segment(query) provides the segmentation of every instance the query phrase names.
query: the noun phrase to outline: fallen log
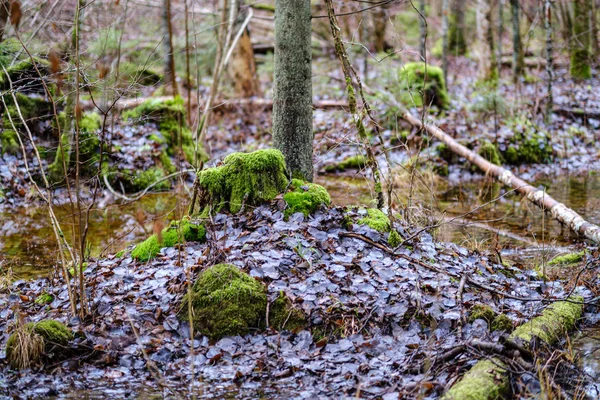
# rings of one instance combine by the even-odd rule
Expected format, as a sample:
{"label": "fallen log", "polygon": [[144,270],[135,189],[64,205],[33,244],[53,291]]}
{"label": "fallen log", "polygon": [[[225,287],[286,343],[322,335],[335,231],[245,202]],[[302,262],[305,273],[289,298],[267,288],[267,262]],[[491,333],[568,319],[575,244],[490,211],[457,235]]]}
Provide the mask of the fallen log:
{"label": "fallen log", "polygon": [[[498,358],[492,358],[477,362],[467,373],[442,396],[442,400],[488,400],[504,398],[510,394],[509,376],[505,363]],[[566,301],[560,301],[552,304],[539,316],[534,318],[518,327],[509,337],[509,341],[530,343],[534,337],[551,345],[555,343],[573,329],[577,320],[582,316],[584,298],[580,296],[572,296]]]}
{"label": "fallen log", "polygon": [[402,113],[401,118],[414,126],[425,130],[430,134],[447,145],[450,150],[462,157],[463,157],[486,173],[494,177],[502,183],[512,188],[545,211],[549,211],[553,218],[564,224],[577,233],[596,243],[600,243],[600,227],[585,220],[577,213],[563,204],[555,200],[544,191],[536,188],[514,175],[509,170],[488,161],[459,143],[450,136],[434,125],[430,124],[423,124],[421,120],[417,118],[407,111]]}

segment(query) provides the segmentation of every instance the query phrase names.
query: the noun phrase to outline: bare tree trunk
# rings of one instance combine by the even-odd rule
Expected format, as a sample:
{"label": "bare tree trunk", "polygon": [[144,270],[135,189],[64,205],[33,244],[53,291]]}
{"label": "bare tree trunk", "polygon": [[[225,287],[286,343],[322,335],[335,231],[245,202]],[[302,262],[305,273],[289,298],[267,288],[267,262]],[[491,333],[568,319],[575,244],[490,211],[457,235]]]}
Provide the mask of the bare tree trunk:
{"label": "bare tree trunk", "polygon": [[479,63],[479,73],[481,81],[495,81],[497,78],[497,72],[495,62],[495,58],[492,27],[491,22],[491,9],[489,0],[477,0],[477,52]]}
{"label": "bare tree trunk", "polygon": [[385,4],[375,8],[372,14],[373,31],[373,44],[375,52],[381,52],[385,51],[386,47],[385,39],[385,35],[388,19],[387,9],[389,5]]}
{"label": "bare tree trunk", "polygon": [[310,0],[275,0],[275,54],[273,124],[273,145],[283,153],[288,171],[292,176],[301,178],[307,181],[313,181],[313,163],[312,156],[313,152],[312,105],[312,80],[311,17]]}
{"label": "bare tree trunk", "polygon": [[448,61],[449,39],[449,0],[443,0],[442,9],[442,46],[442,67],[444,74],[444,80],[448,87],[448,78],[447,80],[448,72]]}
{"label": "bare tree trunk", "polygon": [[518,79],[522,74],[524,66],[524,57],[522,49],[521,37],[520,32],[520,17],[519,15],[520,11],[519,0],[510,0],[511,4],[512,23],[513,35],[513,78],[516,83]]}
{"label": "bare tree trunk", "polygon": [[598,40],[598,29],[596,1],[592,0],[591,2],[590,19],[590,27],[591,25],[590,37],[592,52],[593,55],[597,55],[600,48]]}
{"label": "bare tree trunk", "polygon": [[502,43],[504,32],[504,0],[498,0],[498,22],[497,20],[498,26],[498,36],[496,54],[497,67],[498,73],[498,77],[501,77],[502,67],[502,59],[503,43]]}
{"label": "bare tree trunk", "polygon": [[590,0],[574,0],[574,12],[572,24],[573,29],[571,37],[571,56],[570,73],[572,78],[577,79],[587,79],[591,78],[590,56],[590,21],[589,16],[590,4]]}
{"label": "bare tree trunk", "polygon": [[[256,67],[253,49],[248,28],[245,28],[231,56],[231,60],[228,66],[228,73],[232,81],[234,91],[238,97],[247,97],[260,96],[260,91],[256,73]],[[241,18],[239,14],[233,29],[237,32],[241,27],[245,18]]]}
{"label": "bare tree trunk", "polygon": [[4,33],[7,25],[9,13],[9,0],[0,0],[0,43],[3,39]]}
{"label": "bare tree trunk", "polygon": [[163,40],[165,51],[165,65],[164,82],[168,90],[169,84],[171,87],[171,91],[175,97],[178,93],[176,77],[174,53],[173,38],[173,31],[171,17],[171,0],[164,0],[163,13]]}
{"label": "bare tree trunk", "polygon": [[465,13],[465,2],[462,0],[451,0],[452,2],[451,9],[452,13],[449,17],[449,44],[448,46],[450,51],[455,55],[464,55],[467,50],[465,35],[464,15]]}
{"label": "bare tree trunk", "polygon": [[427,27],[426,15],[425,4],[425,0],[419,0],[419,11],[420,15],[419,17],[420,39],[420,54],[421,60],[425,62],[427,60],[426,55],[426,49]]}
{"label": "bare tree trunk", "polygon": [[551,124],[553,104],[553,95],[552,91],[554,74],[553,67],[553,49],[552,34],[553,36],[552,27],[552,5],[551,0],[545,0],[544,5],[544,11],[545,19],[544,17],[546,36],[546,62],[547,84],[548,97],[546,103],[546,114],[545,116],[547,124]]}

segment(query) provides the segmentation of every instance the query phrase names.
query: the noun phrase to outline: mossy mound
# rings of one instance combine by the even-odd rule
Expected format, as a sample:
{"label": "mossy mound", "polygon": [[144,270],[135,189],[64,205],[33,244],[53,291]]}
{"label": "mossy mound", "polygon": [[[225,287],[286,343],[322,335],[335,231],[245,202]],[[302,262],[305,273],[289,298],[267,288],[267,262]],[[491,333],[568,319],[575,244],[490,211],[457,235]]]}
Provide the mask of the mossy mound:
{"label": "mossy mound", "polygon": [[[244,335],[256,331],[262,330],[266,327],[267,297],[267,291],[265,285],[231,264],[218,264],[207,269],[200,274],[194,284],[191,292],[184,295],[178,317],[185,321],[189,321],[189,302],[191,301],[194,328],[202,334],[216,340],[226,336]],[[307,326],[307,321],[302,311],[294,307],[288,297],[282,291],[269,308],[269,325],[277,330],[299,331]]]}
{"label": "mossy mound", "polygon": [[35,135],[40,135],[45,133],[46,129],[46,121],[52,118],[52,104],[36,94],[29,96],[22,93],[15,93],[16,105],[12,96],[5,96],[6,108],[0,102],[0,111],[2,114],[2,131],[0,138],[2,141],[2,146],[1,153],[15,154],[20,151],[20,146],[16,132],[23,134],[27,132],[23,122],[24,121],[30,131]]}
{"label": "mossy mound", "polygon": [[0,155],[5,153],[15,155],[20,151],[20,144],[18,138],[18,133],[11,129],[4,129],[0,134],[0,144],[1,146],[0,151]]}
{"label": "mossy mound", "polygon": [[193,286],[192,291],[184,296],[179,315],[182,320],[189,320],[188,304],[190,300],[193,308],[193,320],[194,328],[199,332],[213,339],[218,339],[226,336],[243,335],[262,328],[265,323],[267,296],[265,286],[232,264],[218,264],[202,272],[198,277]]}
{"label": "mossy mound", "polygon": [[279,150],[271,149],[266,149],[248,153],[233,153],[225,158],[221,166],[205,169],[199,174],[199,197],[198,202],[201,215],[206,215],[226,209],[233,213],[239,212],[243,205],[254,206],[271,200],[284,191],[288,184],[288,180],[286,176],[284,159],[282,154]]}
{"label": "mossy mound", "polygon": [[161,235],[154,234],[144,241],[135,246],[131,253],[132,257],[140,261],[146,261],[155,257],[159,253],[161,248],[166,247],[172,247],[178,244],[195,241],[198,242],[204,242],[206,238],[206,231],[203,225],[194,222],[187,217],[179,221],[173,221],[169,226],[162,230]]}
{"label": "mossy mound", "polygon": [[501,165],[502,163],[500,155],[495,145],[489,141],[485,141],[479,146],[478,153],[479,155],[491,163],[497,165]]}
{"label": "mossy mound", "polygon": [[291,191],[287,192],[284,196],[287,206],[285,213],[286,217],[295,213],[300,212],[307,216],[314,212],[320,207],[330,205],[331,201],[330,195],[325,188],[317,184],[305,182],[297,179],[293,179],[290,187]]}
{"label": "mossy mound", "polygon": [[[22,46],[18,40],[14,38],[8,38],[0,43],[0,65],[6,68],[7,75],[3,70],[0,74],[0,90],[8,90],[10,86],[10,81],[12,81],[13,89],[21,92],[34,93],[43,93],[44,89],[40,79],[40,74],[43,76],[47,75],[49,68],[49,62],[34,55],[33,60],[38,71],[37,71],[29,56],[26,52],[22,52]],[[20,52],[20,58],[13,64],[13,60]]]}
{"label": "mossy mound", "polygon": [[18,328],[8,339],[6,345],[6,354],[7,360],[13,369],[24,369],[37,364],[41,361],[45,354],[51,351],[56,346],[64,347],[73,339],[73,335],[70,329],[63,324],[55,320],[43,320],[36,323],[28,323]]}
{"label": "mossy mound", "polygon": [[[193,165],[194,161],[195,144],[190,130],[186,123],[186,114],[184,101],[179,95],[173,99],[165,100],[157,98],[149,99],[134,109],[123,113],[123,118],[133,120],[138,123],[155,122],[158,126],[168,145],[167,151],[169,156],[177,155],[180,149],[188,162]],[[207,155],[202,148],[199,148],[198,161],[204,161],[208,159]]]}
{"label": "mossy mound", "polygon": [[509,164],[515,165],[528,164],[540,164],[549,163],[552,159],[553,152],[548,133],[542,129],[536,124],[527,118],[521,117],[511,121],[507,126],[513,133],[507,144],[500,146],[501,154],[505,161]]}
{"label": "mossy mound", "polygon": [[367,216],[360,218],[357,222],[362,225],[366,225],[379,232],[384,233],[389,232],[388,238],[387,240],[389,245],[393,247],[397,247],[401,242],[402,244],[402,239],[398,232],[392,229],[392,225],[390,221],[388,216],[382,211],[375,208],[367,209]]}
{"label": "mossy mound", "polygon": [[450,104],[450,100],[447,91],[442,69],[422,62],[406,63],[399,71],[399,79],[402,91],[400,101],[409,106],[415,106],[420,107],[424,105],[435,105],[441,109],[447,109]]}
{"label": "mossy mound", "polygon": [[351,156],[346,158],[338,164],[328,165],[325,169],[326,172],[342,172],[348,169],[363,169],[366,165],[366,159],[364,155],[360,155]]}

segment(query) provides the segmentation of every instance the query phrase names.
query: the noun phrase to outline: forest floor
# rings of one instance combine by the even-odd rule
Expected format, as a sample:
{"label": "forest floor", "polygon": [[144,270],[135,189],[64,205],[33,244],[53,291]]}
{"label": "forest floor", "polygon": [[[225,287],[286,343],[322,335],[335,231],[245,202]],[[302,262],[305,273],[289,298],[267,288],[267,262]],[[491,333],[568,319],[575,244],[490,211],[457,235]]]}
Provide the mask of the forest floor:
{"label": "forest floor", "polygon": [[[0,294],[0,342],[5,343],[16,312],[30,321],[53,317],[74,328],[76,338],[69,348],[56,350],[54,360],[43,369],[24,373],[10,371],[1,352],[0,389],[10,395],[25,397],[89,394],[123,398],[146,392],[151,394],[188,395],[188,383],[196,380],[195,393],[206,398],[221,396],[293,398],[324,397],[436,398],[478,359],[490,356],[491,344],[500,345],[508,329],[492,332],[493,321],[475,317],[476,305],[484,304],[509,318],[513,327],[533,317],[550,303],[576,292],[588,301],[598,296],[598,275],[588,272],[599,266],[592,252],[559,281],[542,280],[536,270],[501,264],[493,251],[474,251],[449,243],[439,243],[426,230],[395,250],[389,247],[384,234],[356,223],[365,213],[364,209],[332,207],[308,218],[296,213],[286,222],[280,206],[276,201],[242,215],[216,214],[207,226],[209,242],[164,249],[157,259],[143,263],[130,258],[131,246],[121,255],[91,260],[85,272],[94,319],[82,321],[69,318],[69,303],[66,286],[58,277],[15,281],[7,292]],[[241,337],[228,337],[213,343],[200,335],[190,341],[188,324],[178,320],[177,314],[187,281],[186,270],[196,274],[205,266],[226,262],[233,263],[267,284],[271,301],[282,291],[309,317],[308,329],[293,333],[268,330]],[[499,143],[514,134],[514,126],[506,122],[510,112],[499,107],[516,108],[526,103],[538,113],[545,88],[543,81],[501,88],[491,109],[487,91],[474,89],[475,64],[458,58],[452,68],[461,74],[450,77],[451,110],[431,119],[455,138],[468,143],[487,139]],[[584,174],[600,170],[599,117],[574,118],[567,113],[575,108],[600,115],[599,81],[580,84],[559,77],[555,86],[556,107],[566,111],[554,116],[551,136],[553,163],[515,166],[515,173],[527,180],[567,173]],[[242,107],[218,114],[208,133],[212,165],[230,152],[270,147],[270,110]],[[447,164],[450,183],[483,179],[463,160],[444,161],[433,143],[429,143],[390,113],[382,135],[395,163],[403,164],[419,153],[425,168]],[[315,169],[324,174],[327,168],[362,152],[347,110],[315,110]],[[120,169],[133,171],[150,167],[157,149],[149,138],[158,128],[152,123],[139,126],[121,123],[110,132],[113,146],[120,148]],[[40,203],[30,184],[22,157],[4,154],[0,159],[1,209],[8,210]],[[556,361],[554,383],[571,391],[585,386],[593,380],[570,363]],[[315,100],[343,97],[341,74],[335,70],[316,76]],[[535,372],[513,364],[513,389],[517,394],[539,393],[541,384]],[[402,220],[398,228],[406,238],[420,229]],[[531,363],[544,359],[555,349],[540,347]],[[69,201],[65,188],[55,191],[57,204]],[[43,292],[54,296],[46,306],[34,302]],[[369,171],[351,170],[336,174],[368,177]],[[117,201],[108,190],[99,202],[106,204]],[[383,114],[388,107],[373,99],[375,109]],[[366,83],[377,80],[379,71],[372,69]],[[597,317],[593,307],[588,307],[588,321]],[[570,355],[569,342],[557,348]],[[344,227],[348,215],[355,224]],[[382,161],[384,151],[374,143]]]}

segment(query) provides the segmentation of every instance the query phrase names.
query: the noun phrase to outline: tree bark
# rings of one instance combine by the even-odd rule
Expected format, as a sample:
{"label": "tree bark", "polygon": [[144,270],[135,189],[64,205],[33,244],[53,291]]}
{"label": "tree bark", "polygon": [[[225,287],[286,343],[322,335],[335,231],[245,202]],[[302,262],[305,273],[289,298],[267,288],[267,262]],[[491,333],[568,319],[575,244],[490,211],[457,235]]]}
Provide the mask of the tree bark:
{"label": "tree bark", "polygon": [[591,78],[590,56],[590,21],[589,16],[590,4],[590,0],[574,0],[574,12],[572,25],[573,29],[571,37],[571,55],[570,74],[573,79],[587,79]]}
{"label": "tree bark", "polygon": [[479,63],[479,76],[482,81],[495,81],[497,77],[493,39],[493,34],[491,20],[491,9],[489,0],[477,0],[477,52]]}
{"label": "tree bark", "polygon": [[419,13],[420,13],[419,17],[420,39],[420,56],[422,61],[426,62],[427,58],[426,57],[426,49],[427,27],[426,15],[425,4],[425,0],[419,0]]}
{"label": "tree bark", "polygon": [[498,36],[496,54],[496,60],[497,64],[498,76],[501,77],[502,67],[501,63],[503,47],[503,43],[502,42],[504,34],[504,0],[498,0],[498,19],[497,23],[498,29]]}
{"label": "tree bark", "polygon": [[7,25],[9,14],[9,0],[0,0],[0,43],[3,39],[4,33]]}
{"label": "tree bark", "polygon": [[554,77],[553,62],[552,21],[552,7],[551,0],[545,0],[544,5],[544,22],[546,34],[546,62],[547,84],[547,90],[546,113],[545,117],[547,125],[551,123],[553,108],[553,81]]}
{"label": "tree bark", "polygon": [[[260,96],[260,91],[256,73],[256,66],[253,49],[250,37],[250,33],[247,27],[243,32],[231,56],[231,60],[228,66],[228,73],[232,81],[235,94],[239,97],[247,97]],[[234,26],[235,33],[240,29],[245,18],[239,15]]]}
{"label": "tree bark", "polygon": [[513,63],[512,67],[513,71],[513,78],[516,83],[518,79],[522,74],[524,67],[524,57],[522,49],[522,45],[520,31],[520,14],[519,16],[520,9],[519,4],[519,0],[510,0],[511,4],[512,23],[513,37]]}
{"label": "tree bark", "polygon": [[307,181],[313,181],[313,163],[312,156],[313,152],[312,105],[312,82],[311,19],[310,0],[275,0],[275,46],[273,128],[273,145],[282,152],[285,158],[288,171],[292,176],[301,178]]}
{"label": "tree bark", "polygon": [[452,0],[453,3],[451,7],[452,11],[449,21],[449,44],[448,46],[450,51],[456,56],[465,54],[467,49],[465,37],[464,14],[465,4],[464,0]]}
{"label": "tree bark", "polygon": [[163,11],[163,40],[165,52],[165,65],[164,82],[168,91],[170,84],[173,96],[177,96],[178,92],[176,78],[174,53],[173,38],[173,31],[171,17],[171,0],[164,0]]}
{"label": "tree bark", "polygon": [[388,20],[388,16],[387,11],[388,5],[386,4],[375,8],[372,13],[373,33],[373,47],[376,52],[383,52],[386,50],[385,35]]}
{"label": "tree bark", "polygon": [[449,40],[449,0],[443,0],[442,7],[442,67],[444,74],[444,80],[448,88],[448,62]]}

